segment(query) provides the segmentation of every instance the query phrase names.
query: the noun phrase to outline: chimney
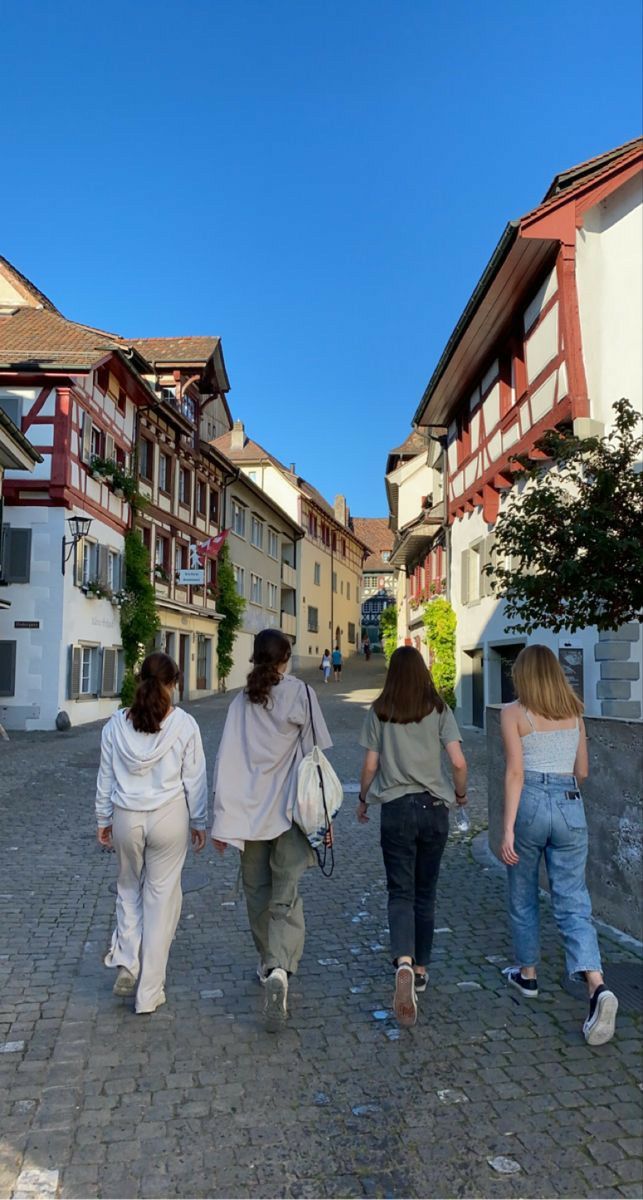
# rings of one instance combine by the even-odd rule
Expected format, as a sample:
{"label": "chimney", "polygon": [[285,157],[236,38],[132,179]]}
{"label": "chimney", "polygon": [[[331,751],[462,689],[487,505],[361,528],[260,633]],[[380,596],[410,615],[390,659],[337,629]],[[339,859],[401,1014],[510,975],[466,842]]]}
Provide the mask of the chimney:
{"label": "chimney", "polygon": [[295,475],[296,473],[296,465],[295,463],[291,463],[289,469],[291,474]]}
{"label": "chimney", "polygon": [[233,426],[231,437],[231,450],[236,451],[243,450],[245,443],[245,431],[243,422],[239,420],[235,420]]}
{"label": "chimney", "polygon": [[334,509],[335,517],[339,524],[346,527],[347,519],[347,513],[346,498],[341,495],[336,495],[334,503]]}

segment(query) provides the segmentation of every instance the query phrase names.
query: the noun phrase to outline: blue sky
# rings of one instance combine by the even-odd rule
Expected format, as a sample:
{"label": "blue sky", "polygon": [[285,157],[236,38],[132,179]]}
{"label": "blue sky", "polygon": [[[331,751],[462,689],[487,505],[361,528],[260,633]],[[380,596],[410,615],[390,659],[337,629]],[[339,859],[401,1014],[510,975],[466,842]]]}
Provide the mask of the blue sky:
{"label": "blue sky", "polygon": [[68,317],[133,336],[220,333],[231,383],[230,406],[256,439],[315,483],[330,498],[344,491],[355,516],[386,513],[383,472],[387,450],[402,440],[433,367],[507,220],[535,206],[555,173],[639,134],[641,85],[641,17],[639,0],[542,0],[537,4],[450,0],[224,0],[95,4],[33,0],[13,5],[0,3],[0,39],[3,45],[2,186],[0,190],[0,251],[45,290]]}

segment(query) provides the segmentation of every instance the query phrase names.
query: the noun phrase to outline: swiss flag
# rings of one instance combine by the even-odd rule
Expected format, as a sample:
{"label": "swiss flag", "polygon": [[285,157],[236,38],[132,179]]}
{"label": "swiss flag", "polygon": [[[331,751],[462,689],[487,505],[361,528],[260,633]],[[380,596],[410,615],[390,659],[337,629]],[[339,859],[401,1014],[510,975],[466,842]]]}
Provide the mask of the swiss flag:
{"label": "swiss flag", "polygon": [[219,554],[229,534],[229,530],[223,530],[217,535],[201,543],[198,543],[196,548],[199,561],[203,564],[206,558],[216,558]]}

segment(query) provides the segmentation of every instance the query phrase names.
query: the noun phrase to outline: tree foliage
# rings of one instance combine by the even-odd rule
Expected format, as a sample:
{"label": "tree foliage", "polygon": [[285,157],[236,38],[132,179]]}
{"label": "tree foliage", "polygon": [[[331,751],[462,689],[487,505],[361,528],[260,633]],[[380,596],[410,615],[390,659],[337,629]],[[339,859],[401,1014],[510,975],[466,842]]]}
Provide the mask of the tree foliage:
{"label": "tree foliage", "polygon": [[221,688],[225,691],[225,682],[233,666],[233,650],[238,630],[242,623],[245,601],[238,593],[228,547],[225,543],[218,557],[217,586],[217,610],[224,615],[219,624],[218,639],[218,675]]}
{"label": "tree foliage", "polygon": [[136,685],[135,668],[152,645],[155,635],[159,628],[159,619],[156,609],[154,588],[150,580],[150,562],[149,553],[136,531],[129,531],[125,536],[125,597],[120,611],[121,633],[126,668],[121,691],[121,702],[123,706],[129,705],[133,698]]}
{"label": "tree foliage", "polygon": [[626,398],[614,404],[615,421],[613,430],[605,437],[578,438],[568,431],[549,431],[535,446],[544,457],[535,462],[527,456],[514,457],[521,468],[516,478],[526,484],[519,494],[513,494],[497,522],[493,560],[484,569],[490,577],[492,590],[503,597],[513,629],[528,633],[541,626],[556,631],[594,626],[603,630],[616,629],[629,620],[639,618],[643,608],[643,545],[641,539],[643,511],[643,475],[640,469],[643,441],[639,428],[641,419]]}
{"label": "tree foliage", "polygon": [[397,646],[397,605],[390,605],[383,610],[380,615],[379,622],[380,633],[385,657],[387,663],[389,662],[392,655]]}
{"label": "tree foliage", "polygon": [[443,597],[437,597],[426,604],[423,615],[426,641],[431,653],[431,672],[437,689],[452,709],[456,706],[455,692],[456,668],[455,648],[456,644],[456,615],[449,601]]}

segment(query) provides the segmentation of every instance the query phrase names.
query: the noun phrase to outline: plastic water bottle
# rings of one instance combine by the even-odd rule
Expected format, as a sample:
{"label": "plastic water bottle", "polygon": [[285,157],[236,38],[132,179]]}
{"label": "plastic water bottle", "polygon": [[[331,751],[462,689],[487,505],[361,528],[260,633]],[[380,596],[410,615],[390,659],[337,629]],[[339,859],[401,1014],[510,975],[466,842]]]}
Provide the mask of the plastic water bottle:
{"label": "plastic water bottle", "polygon": [[467,833],[470,828],[470,821],[466,806],[456,806],[455,821],[455,828],[458,833]]}

